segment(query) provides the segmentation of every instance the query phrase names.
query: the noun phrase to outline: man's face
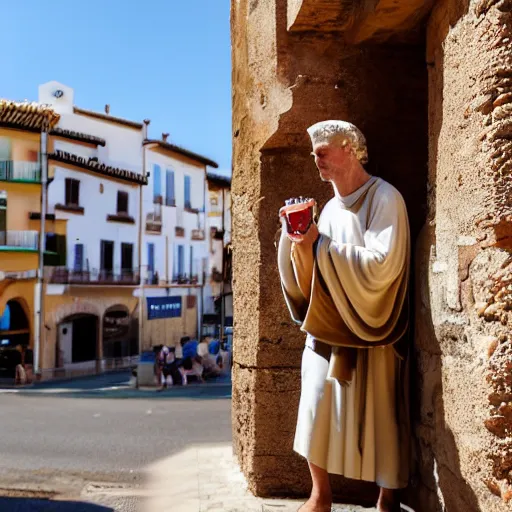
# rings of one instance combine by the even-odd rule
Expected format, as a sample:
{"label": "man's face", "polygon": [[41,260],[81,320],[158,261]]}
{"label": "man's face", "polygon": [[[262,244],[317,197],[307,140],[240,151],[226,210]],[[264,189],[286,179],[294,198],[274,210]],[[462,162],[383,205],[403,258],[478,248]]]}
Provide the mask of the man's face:
{"label": "man's face", "polygon": [[340,146],[327,143],[324,143],[313,146],[312,156],[314,156],[316,165],[319,170],[320,178],[324,181],[329,182],[338,179],[342,177],[349,161],[353,156],[349,146],[341,147]]}

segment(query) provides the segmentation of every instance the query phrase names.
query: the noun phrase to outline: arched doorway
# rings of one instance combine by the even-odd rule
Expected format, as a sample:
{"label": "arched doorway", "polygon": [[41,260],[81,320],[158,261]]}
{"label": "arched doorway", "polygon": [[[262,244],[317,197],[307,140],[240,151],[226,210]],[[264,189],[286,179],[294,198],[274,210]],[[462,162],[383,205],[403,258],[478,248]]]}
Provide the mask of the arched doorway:
{"label": "arched doorway", "polygon": [[16,365],[20,363],[21,354],[17,349],[18,346],[25,348],[29,347],[30,341],[30,324],[22,299],[13,299],[8,301],[0,317],[0,378],[10,380],[15,378],[16,372]]}
{"label": "arched doorway", "polygon": [[130,338],[131,332],[131,318],[130,313],[127,307],[123,305],[114,305],[106,310],[103,317],[103,357],[107,359],[117,359],[131,355]]}
{"label": "arched doorway", "polygon": [[64,319],[58,326],[58,339],[56,349],[57,367],[63,367],[72,364],[96,361],[98,354],[98,334],[99,320],[96,315],[83,313],[69,316]]}

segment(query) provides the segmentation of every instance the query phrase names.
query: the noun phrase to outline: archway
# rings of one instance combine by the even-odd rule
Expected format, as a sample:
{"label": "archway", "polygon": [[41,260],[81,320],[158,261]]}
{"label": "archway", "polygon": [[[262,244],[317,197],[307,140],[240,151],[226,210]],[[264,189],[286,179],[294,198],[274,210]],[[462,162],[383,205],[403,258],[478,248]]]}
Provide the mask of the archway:
{"label": "archway", "polygon": [[130,337],[131,331],[131,318],[129,310],[125,305],[118,304],[110,307],[106,310],[103,316],[103,357],[107,359],[117,359],[131,355]]}
{"label": "archway", "polygon": [[91,314],[84,313],[67,316],[58,326],[58,337],[56,347],[56,358],[58,367],[62,367],[70,364],[81,363],[96,361],[98,354],[98,334],[99,320],[98,316]]}
{"label": "archway", "polygon": [[16,374],[16,365],[20,363],[21,355],[16,347],[21,346],[27,348],[30,343],[30,323],[28,318],[26,305],[22,298],[8,300],[0,318],[0,378],[14,379]]}

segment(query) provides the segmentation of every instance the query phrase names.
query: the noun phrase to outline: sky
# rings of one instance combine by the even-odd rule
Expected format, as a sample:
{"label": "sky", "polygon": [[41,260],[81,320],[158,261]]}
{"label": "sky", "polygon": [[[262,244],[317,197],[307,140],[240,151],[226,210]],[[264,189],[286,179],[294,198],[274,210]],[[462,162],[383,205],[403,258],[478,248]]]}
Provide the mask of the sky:
{"label": "sky", "polygon": [[110,104],[110,115],[137,121],[150,118],[149,138],[160,138],[163,132],[170,134],[168,141],[214,160],[219,166],[215,173],[231,175],[231,73],[229,0],[88,0],[84,2],[73,0],[21,0],[16,2],[4,0],[1,5],[3,23],[0,33],[0,47],[2,51],[2,74],[0,82],[0,98],[37,101],[38,85],[55,80],[75,89],[75,104],[82,108],[103,112],[106,104]]}

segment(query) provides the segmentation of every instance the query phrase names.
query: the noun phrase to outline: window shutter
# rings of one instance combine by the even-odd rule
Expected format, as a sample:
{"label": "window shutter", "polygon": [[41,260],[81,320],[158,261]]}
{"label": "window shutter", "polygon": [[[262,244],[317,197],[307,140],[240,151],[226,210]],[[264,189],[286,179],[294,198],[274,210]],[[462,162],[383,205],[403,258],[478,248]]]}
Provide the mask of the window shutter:
{"label": "window shutter", "polygon": [[80,181],[76,180],[72,180],[74,181],[74,190],[75,188],[74,196],[75,204],[78,206],[80,203],[79,197],[80,185]]}
{"label": "window shutter", "polygon": [[166,205],[171,206],[175,204],[175,188],[174,175],[174,171],[168,169],[166,175]]}
{"label": "window shutter", "polygon": [[184,190],[185,208],[191,208],[191,181],[190,176],[185,176],[184,181]]}

